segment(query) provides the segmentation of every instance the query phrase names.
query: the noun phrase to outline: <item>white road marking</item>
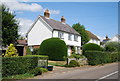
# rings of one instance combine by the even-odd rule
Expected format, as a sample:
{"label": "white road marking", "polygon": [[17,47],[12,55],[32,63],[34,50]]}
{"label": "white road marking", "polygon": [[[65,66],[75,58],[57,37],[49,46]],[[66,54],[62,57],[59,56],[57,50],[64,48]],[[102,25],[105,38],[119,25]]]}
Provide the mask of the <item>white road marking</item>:
{"label": "white road marking", "polygon": [[104,79],[108,77],[117,73],[119,72],[117,71],[114,72],[109,74],[100,78],[97,80],[94,81],[100,81],[98,80]]}

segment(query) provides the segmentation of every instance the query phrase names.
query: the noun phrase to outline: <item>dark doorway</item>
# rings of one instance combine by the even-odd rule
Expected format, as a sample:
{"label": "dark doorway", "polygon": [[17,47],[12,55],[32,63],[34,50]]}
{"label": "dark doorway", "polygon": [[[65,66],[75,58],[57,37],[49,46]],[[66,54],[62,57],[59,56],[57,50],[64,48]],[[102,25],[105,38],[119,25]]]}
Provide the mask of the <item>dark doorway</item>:
{"label": "dark doorway", "polygon": [[23,54],[24,46],[16,46],[16,48],[18,52],[19,56],[23,56]]}

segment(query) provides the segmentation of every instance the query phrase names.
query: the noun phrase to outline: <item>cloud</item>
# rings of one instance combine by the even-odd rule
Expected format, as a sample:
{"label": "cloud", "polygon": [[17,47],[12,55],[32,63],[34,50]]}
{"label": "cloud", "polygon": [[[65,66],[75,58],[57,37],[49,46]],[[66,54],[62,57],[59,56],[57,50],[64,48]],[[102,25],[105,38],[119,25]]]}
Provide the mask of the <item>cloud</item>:
{"label": "cloud", "polygon": [[59,14],[61,12],[58,10],[50,10],[50,13],[53,14]]}
{"label": "cloud", "polygon": [[[33,23],[35,23],[33,21],[29,19],[20,18],[16,19],[20,22],[19,25],[19,34],[23,36],[25,36],[28,31]],[[26,23],[27,23],[27,24],[26,25]]]}
{"label": "cloud", "polygon": [[[44,8],[39,4],[35,3],[31,3],[31,4],[19,2],[15,0],[0,0],[1,2],[9,8],[11,9],[9,10],[17,11],[15,10],[27,11],[38,12],[42,12],[46,9]],[[50,10],[50,13],[53,14],[58,14],[61,12],[58,10]],[[21,0],[25,2],[30,1],[28,0]]]}
{"label": "cloud", "polygon": [[12,2],[9,2],[9,0],[6,0],[3,2],[2,3],[12,10],[17,10],[30,11],[34,12],[38,11],[42,11],[43,9],[44,8],[40,5],[35,3],[30,4],[24,3],[19,2],[15,0],[12,0]]}

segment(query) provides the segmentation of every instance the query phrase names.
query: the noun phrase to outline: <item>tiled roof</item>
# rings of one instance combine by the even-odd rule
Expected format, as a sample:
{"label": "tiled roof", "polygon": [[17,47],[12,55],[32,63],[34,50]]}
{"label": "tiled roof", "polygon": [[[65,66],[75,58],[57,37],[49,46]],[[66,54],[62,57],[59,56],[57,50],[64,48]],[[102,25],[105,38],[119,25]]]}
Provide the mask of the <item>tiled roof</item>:
{"label": "tiled roof", "polygon": [[17,43],[21,45],[27,45],[27,41],[25,40],[17,40]]}
{"label": "tiled roof", "polygon": [[90,38],[98,40],[100,40],[98,37],[89,31],[87,31],[88,34]]}
{"label": "tiled roof", "polygon": [[43,16],[39,16],[46,22],[48,23],[46,24],[48,24],[55,30],[56,30],[62,31],[74,34],[80,35],[78,32],[68,25],[68,24],[57,21],[52,19],[48,19]]}

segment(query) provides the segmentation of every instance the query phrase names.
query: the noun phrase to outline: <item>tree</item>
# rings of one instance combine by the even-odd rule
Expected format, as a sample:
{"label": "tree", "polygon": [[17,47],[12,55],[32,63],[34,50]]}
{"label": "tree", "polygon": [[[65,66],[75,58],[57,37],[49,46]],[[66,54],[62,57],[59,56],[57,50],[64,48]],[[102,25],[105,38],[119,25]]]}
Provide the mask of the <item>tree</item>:
{"label": "tree", "polygon": [[116,51],[120,51],[120,43],[118,42],[107,42],[105,45],[105,51],[112,52]]}
{"label": "tree", "polygon": [[11,43],[15,44],[19,36],[18,33],[18,23],[16,19],[15,20],[15,15],[11,13],[10,12],[9,8],[8,8],[3,5],[2,6],[2,42],[5,46],[10,44]]}
{"label": "tree", "polygon": [[10,45],[6,51],[6,52],[4,56],[5,57],[14,57],[18,56],[17,49],[13,46],[15,45],[11,44]]}
{"label": "tree", "polygon": [[41,43],[39,51],[40,55],[45,55],[49,56],[49,60],[60,61],[66,60],[65,59],[66,56],[67,58],[67,48],[66,43],[62,40],[61,40],[58,38],[50,38],[45,40]]}
{"label": "tree", "polygon": [[81,35],[81,44],[83,45],[89,41],[90,39],[89,35],[88,34],[85,29],[84,25],[79,24],[81,23],[76,23],[75,25],[74,23],[72,27]]}

